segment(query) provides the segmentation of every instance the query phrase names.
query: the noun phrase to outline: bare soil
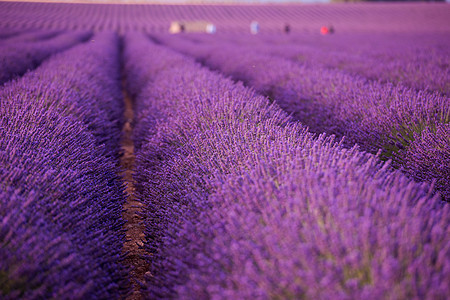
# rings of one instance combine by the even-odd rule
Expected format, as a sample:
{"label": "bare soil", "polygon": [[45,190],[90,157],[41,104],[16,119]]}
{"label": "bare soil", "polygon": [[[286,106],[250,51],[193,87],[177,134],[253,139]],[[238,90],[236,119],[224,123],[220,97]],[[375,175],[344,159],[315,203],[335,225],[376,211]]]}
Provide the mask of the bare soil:
{"label": "bare soil", "polygon": [[131,269],[130,274],[130,279],[133,285],[132,292],[126,299],[129,300],[139,300],[143,299],[138,282],[144,282],[144,274],[148,269],[148,265],[143,257],[146,252],[142,248],[145,235],[144,232],[144,225],[142,219],[139,214],[143,209],[143,204],[139,202],[135,199],[135,190],[133,178],[133,173],[135,160],[134,147],[132,139],[132,123],[134,118],[133,103],[129,96],[124,91],[125,107],[124,116],[126,121],[123,127],[121,145],[124,153],[121,159],[122,177],[126,184],[127,200],[124,205],[123,218],[127,222],[125,226],[126,234],[126,240],[123,246],[123,252],[128,253],[124,262]]}

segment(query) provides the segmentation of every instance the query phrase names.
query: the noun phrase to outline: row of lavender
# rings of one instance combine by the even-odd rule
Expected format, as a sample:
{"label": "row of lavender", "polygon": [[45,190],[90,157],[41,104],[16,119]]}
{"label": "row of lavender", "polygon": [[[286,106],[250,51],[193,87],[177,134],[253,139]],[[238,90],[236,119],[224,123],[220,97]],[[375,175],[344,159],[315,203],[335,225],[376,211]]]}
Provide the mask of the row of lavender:
{"label": "row of lavender", "polygon": [[[0,92],[0,179],[0,299],[115,299],[127,294],[128,288],[127,270],[122,264],[123,222],[121,216],[123,204],[125,200],[123,183],[118,175],[119,141],[122,123],[122,102],[120,86],[120,66],[119,39],[114,33],[105,33],[96,35],[89,41],[52,57],[34,71],[28,73],[18,80],[7,83]],[[85,35],[69,34],[72,40]]]}
{"label": "row of lavender", "polygon": [[88,39],[92,34],[88,32],[69,32],[65,33],[56,31],[38,31],[34,30],[29,32],[17,33],[12,36],[7,35],[0,40],[0,85],[12,79],[25,73],[27,70],[36,68],[43,61],[53,54],[60,52]]}
{"label": "row of lavender", "polygon": [[11,44],[23,42],[28,42],[39,41],[47,39],[51,39],[60,33],[59,31],[35,30],[24,30],[26,31],[20,30],[17,31],[13,30],[0,30],[0,45],[4,45],[6,43]]}
{"label": "row of lavender", "polygon": [[406,34],[381,34],[341,33],[334,35],[325,36],[301,34],[279,35],[253,35],[225,34],[215,38],[210,35],[188,35],[184,38],[201,43],[214,44],[219,47],[224,43],[231,44],[239,47],[241,52],[257,52],[290,59],[315,67],[334,68],[373,80],[379,80],[408,86],[420,90],[426,89],[430,91],[436,91],[450,96],[450,66],[450,41],[447,34],[438,32],[423,34],[413,32]]}
{"label": "row of lavender", "polygon": [[449,253],[449,206],[431,196],[427,185],[414,183],[370,154],[359,151],[357,147],[348,149],[333,138],[325,135],[315,136],[293,120],[276,105],[246,88],[202,67],[183,55],[153,44],[141,35],[128,35],[125,39],[124,59],[129,91],[136,98],[136,180],[137,196],[146,205],[146,244],[150,269],[146,277],[146,298],[217,299],[301,299],[414,299],[444,299],[450,291],[446,279],[450,276]]}
{"label": "row of lavender", "polygon": [[197,42],[184,38],[161,35],[154,37],[159,41],[196,58],[211,68],[216,69],[255,88],[257,92],[268,96],[276,101],[282,108],[315,132],[320,133],[324,132],[346,138],[346,145],[350,147],[357,143],[363,150],[375,153],[381,150],[382,159],[392,159],[395,167],[401,168],[417,181],[436,182],[436,186],[445,200],[450,198],[450,99],[445,94],[423,90],[417,90],[398,84],[370,80],[337,69],[299,63],[265,53],[264,49],[252,52],[244,52],[241,47],[226,42],[211,44]]}
{"label": "row of lavender", "polygon": [[[450,58],[448,34],[435,32],[426,34],[418,34],[414,32],[406,34],[385,34],[381,35],[373,34],[369,35],[359,34],[343,34],[326,38],[317,42],[306,43],[311,47],[306,49],[298,45],[306,44],[302,38],[274,48],[265,50],[265,52],[296,60],[309,65],[335,68],[373,80],[379,80],[408,86],[418,90],[436,91],[450,96],[450,85],[449,80],[450,72],[449,68]],[[267,45],[270,41],[261,41]]]}

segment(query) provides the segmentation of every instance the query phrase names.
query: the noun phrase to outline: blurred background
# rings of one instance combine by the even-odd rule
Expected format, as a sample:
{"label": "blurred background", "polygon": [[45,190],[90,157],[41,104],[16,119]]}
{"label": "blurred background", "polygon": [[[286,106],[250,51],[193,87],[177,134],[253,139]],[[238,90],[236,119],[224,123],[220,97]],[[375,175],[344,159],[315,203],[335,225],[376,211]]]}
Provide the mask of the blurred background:
{"label": "blurred background", "polygon": [[408,2],[398,1],[354,1],[348,2],[341,0],[209,0],[79,0],[72,1],[60,0],[30,0],[26,2],[0,1],[0,28],[75,30],[91,30],[95,31],[112,30],[121,33],[129,31],[141,31],[149,33],[206,32],[219,34],[235,32],[248,33],[282,33],[287,31],[291,33],[311,33],[316,34],[325,33],[364,32],[413,32],[417,33],[440,32],[450,32],[450,5],[442,1],[433,3],[421,1]]}
{"label": "blurred background", "polygon": [[[22,0],[18,2],[53,2],[72,3],[70,2],[79,3],[131,3],[129,4],[138,3],[163,4],[284,4],[307,3],[331,3],[354,2],[450,2],[450,0]],[[9,2],[7,1],[16,2],[13,0],[0,0],[0,2]]]}

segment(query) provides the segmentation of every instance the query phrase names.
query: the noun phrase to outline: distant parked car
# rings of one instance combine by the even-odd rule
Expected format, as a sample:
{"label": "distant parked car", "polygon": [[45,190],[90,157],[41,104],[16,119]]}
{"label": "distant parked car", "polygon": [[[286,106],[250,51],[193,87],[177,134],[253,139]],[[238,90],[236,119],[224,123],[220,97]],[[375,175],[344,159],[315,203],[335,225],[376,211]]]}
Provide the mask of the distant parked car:
{"label": "distant parked car", "polygon": [[185,32],[204,32],[212,34],[216,32],[216,27],[213,23],[205,21],[199,20],[196,20],[192,21],[173,21],[170,26],[169,31],[169,32],[173,34]]}
{"label": "distant parked car", "polygon": [[250,30],[252,34],[258,34],[260,27],[258,22],[256,21],[252,21],[250,25]]}

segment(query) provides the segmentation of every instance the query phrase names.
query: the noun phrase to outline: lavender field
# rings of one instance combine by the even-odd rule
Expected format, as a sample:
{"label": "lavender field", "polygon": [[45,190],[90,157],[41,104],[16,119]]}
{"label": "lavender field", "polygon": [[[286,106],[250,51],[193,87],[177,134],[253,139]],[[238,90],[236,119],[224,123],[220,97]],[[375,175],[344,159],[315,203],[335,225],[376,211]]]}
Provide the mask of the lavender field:
{"label": "lavender field", "polygon": [[[0,299],[449,299],[450,279],[450,5],[443,3],[373,3],[310,5],[208,5],[92,4],[0,2]],[[214,34],[189,29],[194,21],[208,21],[216,27]],[[168,33],[173,21],[186,22],[186,32]],[[259,23],[258,34],[250,34],[253,20]]]}

